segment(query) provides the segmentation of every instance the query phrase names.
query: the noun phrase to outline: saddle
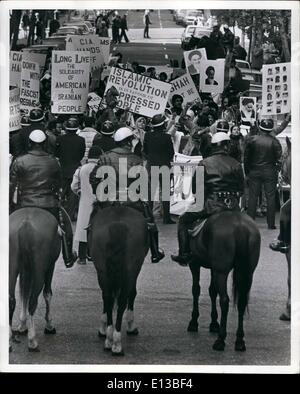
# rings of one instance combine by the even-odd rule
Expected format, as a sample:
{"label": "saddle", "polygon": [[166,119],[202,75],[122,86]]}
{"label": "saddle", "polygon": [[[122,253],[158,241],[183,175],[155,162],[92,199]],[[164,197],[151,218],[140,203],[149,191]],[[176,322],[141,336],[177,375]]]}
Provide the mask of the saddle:
{"label": "saddle", "polygon": [[204,219],[198,219],[193,223],[191,228],[187,230],[191,238],[195,238],[200,232],[204,226],[204,225],[208,219],[208,218]]}

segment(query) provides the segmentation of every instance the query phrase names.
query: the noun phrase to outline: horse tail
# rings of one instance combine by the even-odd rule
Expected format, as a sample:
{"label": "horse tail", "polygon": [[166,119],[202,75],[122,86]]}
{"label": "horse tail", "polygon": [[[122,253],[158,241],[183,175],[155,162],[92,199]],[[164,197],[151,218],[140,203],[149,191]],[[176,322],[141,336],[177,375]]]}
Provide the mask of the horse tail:
{"label": "horse tail", "polygon": [[122,286],[126,280],[125,271],[125,264],[127,245],[127,236],[128,230],[127,226],[123,223],[112,223],[109,227],[109,241],[106,247],[106,264],[108,283],[108,287],[111,291],[114,299],[116,298],[120,291]]}
{"label": "horse tail", "polygon": [[19,251],[19,259],[20,279],[20,283],[19,281],[21,299],[23,300],[23,304],[27,307],[33,287],[34,276],[32,248],[30,242],[30,238],[29,234],[31,233],[30,222],[25,222],[23,226],[21,227],[18,235]]}
{"label": "horse tail", "polygon": [[252,253],[249,242],[249,234],[247,230],[242,231],[239,229],[235,236],[236,248],[235,258],[233,272],[233,294],[234,306],[239,301],[243,302],[246,307],[248,306],[249,296],[250,291],[252,282],[252,274],[253,272],[251,268],[251,258],[250,254]]}

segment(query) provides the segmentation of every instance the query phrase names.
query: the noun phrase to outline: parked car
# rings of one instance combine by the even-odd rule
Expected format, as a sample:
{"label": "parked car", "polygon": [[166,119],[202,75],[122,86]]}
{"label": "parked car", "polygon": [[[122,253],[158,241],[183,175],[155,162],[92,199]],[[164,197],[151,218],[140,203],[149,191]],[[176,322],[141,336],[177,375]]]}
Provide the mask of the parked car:
{"label": "parked car", "polygon": [[95,33],[95,29],[92,24],[88,21],[82,21],[74,22],[70,21],[72,22],[66,22],[63,24],[63,28],[65,26],[69,27],[70,26],[77,26],[83,29],[84,32],[86,32],[86,34],[93,34]]}
{"label": "parked car", "polygon": [[262,74],[260,71],[252,69],[250,63],[246,61],[240,60],[236,60],[236,65],[240,70],[241,71],[243,80],[246,80],[250,82],[249,94],[250,92],[251,96],[253,96],[258,97],[262,95]]}
{"label": "parked car", "polygon": [[204,36],[210,37],[209,36],[212,31],[212,28],[200,26],[190,25],[185,28],[185,29],[181,37],[181,47],[184,51],[185,50],[189,49],[189,44],[192,37],[200,38]]}
{"label": "parked car", "polygon": [[65,37],[68,35],[80,35],[89,34],[89,32],[88,31],[84,31],[81,27],[71,25],[73,26],[64,26],[59,28],[56,33],[55,33],[50,37]]}
{"label": "parked car", "polygon": [[176,10],[173,16],[173,18],[177,25],[178,24],[182,24],[183,22],[184,17],[189,10],[181,9],[180,10]]}
{"label": "parked car", "polygon": [[199,18],[203,18],[203,11],[199,10],[189,10],[185,15],[182,22],[183,26],[193,25],[197,24],[198,17]]}

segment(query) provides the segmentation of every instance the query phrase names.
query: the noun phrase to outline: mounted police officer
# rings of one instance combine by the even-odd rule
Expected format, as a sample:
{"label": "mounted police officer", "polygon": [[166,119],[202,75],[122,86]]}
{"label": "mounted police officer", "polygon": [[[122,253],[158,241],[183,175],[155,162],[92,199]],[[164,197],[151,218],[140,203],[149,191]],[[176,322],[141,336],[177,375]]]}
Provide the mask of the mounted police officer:
{"label": "mounted police officer", "polygon": [[[67,268],[71,267],[74,263],[77,257],[72,251],[72,230],[71,223],[67,221],[67,217],[59,209],[59,193],[61,186],[62,178],[60,165],[55,157],[50,155],[45,151],[46,135],[42,130],[36,129],[31,132],[29,136],[28,153],[24,155],[17,157],[12,164],[10,172],[10,209],[17,209],[27,207],[35,207],[45,209],[55,216],[57,220],[63,228],[63,234],[62,251],[65,264]],[[17,202],[15,206],[14,202],[14,197],[17,190]]]}
{"label": "mounted police officer", "polygon": [[[204,209],[199,212],[186,212],[180,217],[178,227],[179,254],[171,256],[172,260],[184,266],[188,264],[191,258],[189,243],[189,237],[188,230],[192,223],[199,219],[204,219],[216,213],[226,210],[239,210],[239,197],[243,194],[244,184],[244,177],[242,168],[240,163],[228,155],[228,149],[230,138],[225,132],[217,132],[212,136],[211,145],[211,155],[198,164],[204,167]],[[193,179],[193,193],[195,190],[195,176]]]}
{"label": "mounted police officer", "polygon": [[[97,187],[103,179],[97,176],[98,174],[98,170],[103,166],[108,166],[114,169],[116,175],[116,179],[107,179],[108,182],[116,182],[116,196],[107,199],[104,195],[97,196],[101,208],[108,206],[123,204],[137,209],[145,216],[148,222],[149,235],[150,239],[150,248],[152,256],[151,261],[155,263],[159,262],[164,256],[163,251],[159,250],[158,241],[158,230],[154,221],[152,212],[148,205],[148,203],[140,200],[135,202],[131,201],[129,196],[124,202],[124,199],[119,199],[123,192],[125,196],[131,183],[138,178],[128,178],[129,171],[132,167],[136,167],[140,169],[140,172],[146,171],[143,166],[142,159],[131,151],[132,147],[132,141],[134,137],[132,130],[126,127],[122,127],[115,132],[114,139],[117,147],[105,153],[100,158],[97,165],[92,172],[90,176],[90,181],[95,195]],[[118,183],[119,175],[120,171],[127,174],[127,183],[124,187]],[[127,160],[127,164],[120,162],[120,159]],[[125,169],[123,164],[128,165]],[[91,216],[92,218],[95,212],[93,212]]]}

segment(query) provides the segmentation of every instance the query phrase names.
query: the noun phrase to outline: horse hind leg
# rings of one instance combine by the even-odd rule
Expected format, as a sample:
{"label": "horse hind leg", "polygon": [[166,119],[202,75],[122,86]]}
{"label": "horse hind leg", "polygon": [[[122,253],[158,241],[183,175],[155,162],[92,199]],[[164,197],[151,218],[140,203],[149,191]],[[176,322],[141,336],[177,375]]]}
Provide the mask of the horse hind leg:
{"label": "horse hind leg", "polygon": [[54,268],[54,264],[53,264],[48,271],[46,276],[45,283],[43,291],[43,295],[45,302],[46,308],[45,319],[46,323],[44,331],[44,334],[48,335],[56,334],[56,330],[52,323],[51,308],[52,291],[51,286]]}
{"label": "horse hind leg", "polygon": [[14,294],[12,297],[10,294],[9,299],[9,352],[13,351],[12,350],[12,342],[19,342],[16,338],[14,332],[13,334],[12,325],[13,316],[16,304],[16,300]]}
{"label": "horse hind leg", "polygon": [[190,269],[192,274],[193,282],[192,286],[193,304],[192,317],[189,323],[187,330],[189,332],[197,332],[198,330],[199,307],[199,298],[201,289],[199,284],[200,278],[200,265],[192,262],[190,265]]}
{"label": "horse hind leg", "polygon": [[[100,324],[98,332],[98,337],[100,338],[104,338],[106,337],[107,323],[107,315],[105,307],[105,302],[104,297],[102,292],[102,296],[103,308],[102,315],[100,319]],[[98,274],[98,281],[100,287],[100,280]]]}
{"label": "horse hind leg", "polygon": [[28,350],[31,352],[39,352],[38,341],[37,343],[36,334],[34,320],[34,314],[36,310],[38,303],[38,297],[43,287],[42,280],[40,286],[37,285],[30,296],[28,306],[29,317],[28,320]]}
{"label": "horse hind leg", "polygon": [[225,341],[227,334],[227,321],[229,306],[229,298],[227,292],[227,280],[228,274],[218,273],[214,273],[213,278],[220,300],[221,316],[220,327],[218,336],[217,340],[213,343],[213,349],[219,351],[223,351],[225,347]]}
{"label": "horse hind leg", "polygon": [[123,315],[126,308],[127,302],[127,297],[126,290],[124,293],[122,290],[118,298],[118,305],[116,321],[115,330],[114,328],[113,336],[112,355],[119,356],[123,356],[124,352],[122,347],[121,334],[121,330]]}
{"label": "horse hind leg", "polygon": [[218,333],[220,327],[218,321],[218,316],[216,304],[217,294],[217,292],[213,278],[212,271],[211,273],[211,279],[209,289],[209,293],[211,301],[211,321],[210,325],[209,330],[211,333]]}
{"label": "horse hind leg", "polygon": [[113,341],[113,308],[114,300],[112,296],[110,294],[109,296],[105,295],[103,296],[104,306],[104,310],[106,311],[107,317],[106,338],[104,344],[104,350],[110,350],[112,349]]}
{"label": "horse hind leg", "polygon": [[135,324],[134,317],[134,303],[136,296],[137,292],[136,291],[136,287],[135,285],[133,289],[130,293],[128,299],[128,305],[126,314],[127,320],[127,335],[134,336],[134,335],[138,335],[139,332],[138,329]]}
{"label": "horse hind leg", "polygon": [[27,322],[27,305],[24,299],[21,296],[20,304],[21,302],[20,311],[19,324],[17,330],[18,334],[21,335],[26,335],[28,334],[28,330],[26,322]]}

